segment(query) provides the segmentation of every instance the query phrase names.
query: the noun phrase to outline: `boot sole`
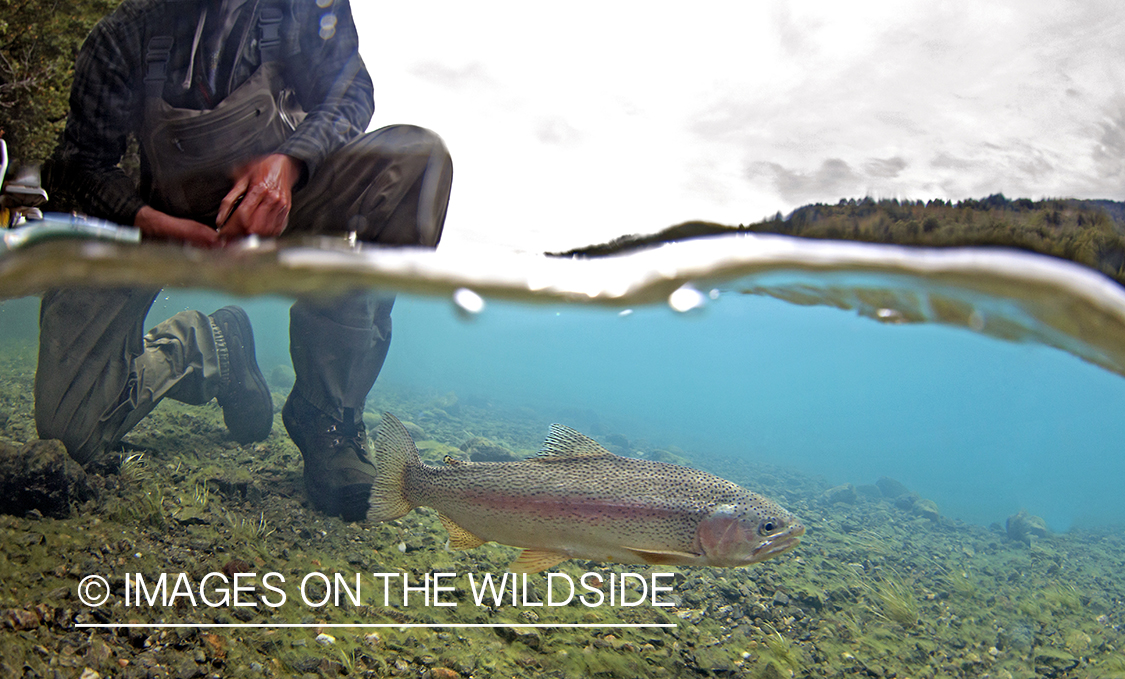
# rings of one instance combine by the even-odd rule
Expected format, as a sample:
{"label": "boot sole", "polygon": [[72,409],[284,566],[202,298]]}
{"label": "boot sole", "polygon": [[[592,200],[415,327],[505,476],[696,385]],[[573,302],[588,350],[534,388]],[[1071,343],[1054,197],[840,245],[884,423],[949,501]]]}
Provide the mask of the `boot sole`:
{"label": "boot sole", "polygon": [[[247,372],[255,390],[262,398],[261,411],[245,418],[227,418],[227,413],[224,408],[224,421],[233,439],[240,444],[246,444],[266,440],[272,428],[273,418],[273,401],[264,377],[257,363],[255,345],[252,327],[248,316],[241,307],[229,306],[218,311],[227,311],[236,321],[228,326],[228,334],[223,335],[229,350],[233,339],[241,344],[247,365],[253,368]],[[250,421],[254,426],[243,426]],[[253,422],[260,418],[262,422]]]}

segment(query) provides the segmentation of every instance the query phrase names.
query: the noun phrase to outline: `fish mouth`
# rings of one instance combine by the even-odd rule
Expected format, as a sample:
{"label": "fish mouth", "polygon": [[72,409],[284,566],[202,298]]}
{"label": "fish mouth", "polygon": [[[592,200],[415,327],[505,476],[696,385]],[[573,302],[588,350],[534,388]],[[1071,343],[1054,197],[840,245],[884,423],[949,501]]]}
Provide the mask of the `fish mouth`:
{"label": "fish mouth", "polygon": [[799,537],[804,534],[805,528],[801,523],[795,523],[786,531],[773,536],[766,540],[753,551],[749,563],[754,563],[775,557],[799,545]]}

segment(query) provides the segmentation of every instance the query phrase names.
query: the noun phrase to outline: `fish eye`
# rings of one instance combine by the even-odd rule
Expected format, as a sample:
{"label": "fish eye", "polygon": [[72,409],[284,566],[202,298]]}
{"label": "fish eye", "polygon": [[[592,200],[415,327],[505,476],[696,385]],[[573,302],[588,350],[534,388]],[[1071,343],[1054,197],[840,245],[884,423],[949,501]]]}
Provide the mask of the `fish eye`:
{"label": "fish eye", "polygon": [[780,520],[774,518],[770,518],[763,521],[760,526],[760,534],[767,535],[774,532],[780,527]]}

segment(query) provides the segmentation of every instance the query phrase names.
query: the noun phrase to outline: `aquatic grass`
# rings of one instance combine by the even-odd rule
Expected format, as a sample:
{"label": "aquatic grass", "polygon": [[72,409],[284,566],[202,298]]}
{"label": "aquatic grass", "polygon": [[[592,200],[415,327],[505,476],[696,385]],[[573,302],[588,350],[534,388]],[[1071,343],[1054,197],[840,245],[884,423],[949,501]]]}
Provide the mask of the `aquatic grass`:
{"label": "aquatic grass", "polygon": [[942,579],[949,587],[952,592],[965,599],[974,599],[979,593],[979,589],[977,585],[967,572],[959,573],[947,573]]}
{"label": "aquatic grass", "polygon": [[130,523],[162,528],[166,526],[167,520],[164,510],[164,504],[165,496],[160,486],[154,483],[149,483],[138,491],[123,499],[115,514],[115,518],[123,523]]}
{"label": "aquatic grass", "polygon": [[902,577],[892,571],[892,575],[886,576],[874,584],[861,581],[861,585],[867,595],[877,606],[868,606],[875,616],[885,621],[896,624],[908,629],[918,624],[920,609],[911,584],[907,583]]}
{"label": "aquatic grass", "polygon": [[194,487],[191,499],[192,504],[202,510],[206,509],[210,499],[209,487],[205,483],[201,484],[197,483]]}
{"label": "aquatic grass", "polygon": [[1096,674],[1103,679],[1125,679],[1125,656],[1121,655],[1114,655],[1104,662],[1096,666]]}
{"label": "aquatic grass", "polygon": [[128,482],[136,484],[142,484],[152,480],[153,477],[151,471],[147,467],[144,460],[144,452],[129,455],[122,458],[118,468],[118,474],[121,479]]}
{"label": "aquatic grass", "polygon": [[857,639],[861,637],[863,633],[863,628],[862,623],[856,615],[846,612],[842,612],[838,615],[831,618],[844,639]]}
{"label": "aquatic grass", "polygon": [[1082,609],[1081,592],[1073,584],[1056,582],[1040,591],[1040,595],[1051,608],[1066,612],[1079,613]]}
{"label": "aquatic grass", "polygon": [[884,555],[888,552],[888,537],[883,535],[872,529],[865,529],[856,533],[852,541],[853,545],[863,552]]}
{"label": "aquatic grass", "polygon": [[1025,598],[1020,600],[1017,606],[1017,611],[1036,621],[1044,624],[1049,622],[1050,616],[1038,602],[1029,598]]}
{"label": "aquatic grass", "polygon": [[769,676],[769,666],[772,666],[783,674],[794,676],[801,671],[802,657],[800,649],[777,630],[768,624],[762,625],[769,630],[764,639],[764,649],[760,647],[760,657],[766,663],[761,669],[761,675]]}
{"label": "aquatic grass", "polygon": [[225,517],[229,525],[232,539],[255,550],[261,555],[265,556],[268,552],[266,545],[266,539],[275,533],[276,529],[270,528],[262,512],[256,521],[252,519],[248,520],[244,517],[235,518],[230,512],[224,511]]}
{"label": "aquatic grass", "polygon": [[1067,632],[1064,642],[1065,648],[1071,653],[1077,656],[1085,653],[1090,647],[1093,641],[1091,636],[1080,630],[1076,629]]}
{"label": "aquatic grass", "polygon": [[349,676],[356,672],[357,656],[360,652],[355,646],[348,650],[338,647],[337,652],[340,658],[340,664],[344,670],[344,674]]}

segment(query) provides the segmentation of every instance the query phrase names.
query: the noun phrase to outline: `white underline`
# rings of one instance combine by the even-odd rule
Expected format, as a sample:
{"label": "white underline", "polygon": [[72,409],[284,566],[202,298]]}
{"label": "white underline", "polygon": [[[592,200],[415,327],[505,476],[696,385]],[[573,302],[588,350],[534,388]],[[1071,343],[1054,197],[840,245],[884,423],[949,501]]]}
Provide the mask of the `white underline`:
{"label": "white underline", "polygon": [[484,623],[375,623],[364,624],[332,623],[328,624],[306,623],[77,623],[75,627],[86,628],[675,628],[679,626],[674,623]]}

